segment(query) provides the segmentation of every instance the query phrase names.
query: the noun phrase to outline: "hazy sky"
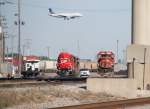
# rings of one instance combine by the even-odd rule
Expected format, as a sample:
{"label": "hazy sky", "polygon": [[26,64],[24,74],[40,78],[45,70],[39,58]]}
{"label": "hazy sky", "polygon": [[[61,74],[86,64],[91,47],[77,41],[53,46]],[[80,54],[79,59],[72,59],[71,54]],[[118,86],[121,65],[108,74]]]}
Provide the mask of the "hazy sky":
{"label": "hazy sky", "polygon": [[[47,47],[50,46],[50,58],[57,58],[59,52],[63,50],[71,53],[75,55],[79,55],[80,58],[85,58],[94,59],[96,55],[99,50],[111,50],[116,53],[117,44],[117,40],[119,40],[119,56],[121,59],[123,54],[123,50],[130,44],[131,28],[131,0],[21,0],[22,4],[21,5],[21,16],[23,21],[25,21],[25,25],[21,27],[21,36],[22,42],[21,40],[22,45],[24,44],[29,45],[27,42],[30,42],[30,47],[31,50],[30,53],[26,46],[25,50],[25,54],[43,55],[47,55]],[[17,12],[17,8],[16,4],[7,4],[1,8],[4,16],[6,16],[8,25],[8,32],[11,36],[11,34],[16,35],[15,42],[17,41],[17,26],[14,25],[14,21],[18,19],[13,14]],[[55,18],[48,15],[48,8],[52,8],[54,12],[78,12],[84,15],[83,17],[71,20],[66,20],[59,18]],[[10,38],[8,38],[6,44],[10,46]],[[16,52],[17,43],[13,44]],[[6,0],[12,2],[16,3],[16,0]],[[26,40],[30,39],[29,41]]]}

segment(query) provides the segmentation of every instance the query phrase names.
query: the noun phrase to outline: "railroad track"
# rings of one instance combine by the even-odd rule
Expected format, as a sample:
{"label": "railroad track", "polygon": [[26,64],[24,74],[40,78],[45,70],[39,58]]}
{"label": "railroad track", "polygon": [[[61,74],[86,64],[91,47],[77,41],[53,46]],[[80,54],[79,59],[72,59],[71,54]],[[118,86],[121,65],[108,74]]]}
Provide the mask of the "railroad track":
{"label": "railroad track", "polygon": [[31,86],[35,86],[39,85],[37,86],[41,85],[39,86],[44,85],[56,85],[66,83],[82,83],[86,81],[86,78],[69,78],[63,77],[65,78],[52,78],[42,79],[45,81],[39,81],[39,79],[35,78],[28,78],[24,79],[20,78],[10,79],[0,79],[0,87],[7,87],[5,88],[18,87]]}
{"label": "railroad track", "polygon": [[[133,107],[138,106],[143,106],[148,104],[150,105],[150,97],[146,98],[142,98],[132,99],[125,100],[115,101],[104,102],[98,103],[87,104],[72,106],[59,107],[55,108],[48,108],[51,109],[127,109],[132,107],[132,108],[133,109],[142,109],[140,108],[133,108]],[[149,105],[149,108],[141,108],[144,109],[150,109],[150,107]]]}
{"label": "railroad track", "polygon": [[10,79],[6,78],[0,78],[0,83],[5,82],[12,81],[10,82],[15,82],[28,81],[42,81],[40,80],[49,81],[86,81],[86,78],[76,77],[50,77],[48,78],[14,78]]}

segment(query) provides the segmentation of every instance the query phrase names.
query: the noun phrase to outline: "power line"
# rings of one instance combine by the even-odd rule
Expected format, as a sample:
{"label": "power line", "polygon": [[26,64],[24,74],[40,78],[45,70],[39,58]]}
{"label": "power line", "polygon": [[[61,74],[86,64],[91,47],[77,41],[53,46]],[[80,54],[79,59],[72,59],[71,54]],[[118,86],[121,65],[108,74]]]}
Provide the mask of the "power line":
{"label": "power line", "polygon": [[[131,8],[121,9],[84,9],[70,8],[64,8],[54,7],[50,7],[57,10],[61,10],[74,11],[78,11],[92,13],[104,13],[107,12],[105,13],[118,12],[130,12]],[[34,8],[39,8],[48,9],[49,7],[50,6],[46,6],[42,5],[44,6],[40,5],[30,4],[25,4],[25,3],[22,5]]]}
{"label": "power line", "polygon": [[[48,9],[50,6],[52,8],[57,10],[61,10],[74,11],[78,11],[92,13],[105,13],[120,12],[130,12],[131,10],[131,8],[127,8],[117,9],[85,9],[81,8],[83,9],[75,8],[61,8],[52,6],[52,7],[51,6],[41,5],[29,3],[22,3],[23,6],[25,6],[33,8],[37,8]],[[9,2],[12,4],[17,5],[13,2]]]}

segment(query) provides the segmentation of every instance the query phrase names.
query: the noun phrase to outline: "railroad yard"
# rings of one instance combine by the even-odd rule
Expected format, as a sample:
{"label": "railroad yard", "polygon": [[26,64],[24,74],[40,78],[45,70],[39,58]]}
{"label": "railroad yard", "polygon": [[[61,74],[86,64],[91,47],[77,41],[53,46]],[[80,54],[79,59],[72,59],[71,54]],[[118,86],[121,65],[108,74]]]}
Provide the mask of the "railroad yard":
{"label": "railroad yard", "polygon": [[0,109],[150,109],[150,0],[70,0],[0,0]]}
{"label": "railroad yard", "polygon": [[[0,102],[0,108],[11,109],[44,109],[61,107],[68,106],[76,105],[87,104],[95,103],[112,101],[128,99],[123,97],[118,96],[114,96],[110,94],[104,92],[102,93],[92,93],[91,91],[87,90],[87,86],[86,81],[87,77],[79,78],[61,77],[57,77],[57,73],[45,73],[45,74],[38,78],[29,78],[23,79],[19,78],[13,79],[1,79],[0,82],[0,97],[1,95]],[[104,78],[96,72],[92,72],[90,76],[92,78],[97,78],[95,77]],[[121,76],[119,72],[115,74],[113,78],[116,78],[125,77],[128,75],[122,75]]]}
{"label": "railroad yard", "polygon": [[86,82],[82,80],[78,81],[58,81],[46,81],[26,80],[2,80],[0,86],[0,97],[1,95],[0,102],[0,108],[5,109],[49,109],[53,108],[58,109],[106,109],[115,109],[119,108],[128,109],[149,109],[150,107],[149,102],[150,104],[150,98],[128,100],[128,98],[118,96],[114,96],[106,93],[91,93],[93,92],[87,90],[86,87]]}

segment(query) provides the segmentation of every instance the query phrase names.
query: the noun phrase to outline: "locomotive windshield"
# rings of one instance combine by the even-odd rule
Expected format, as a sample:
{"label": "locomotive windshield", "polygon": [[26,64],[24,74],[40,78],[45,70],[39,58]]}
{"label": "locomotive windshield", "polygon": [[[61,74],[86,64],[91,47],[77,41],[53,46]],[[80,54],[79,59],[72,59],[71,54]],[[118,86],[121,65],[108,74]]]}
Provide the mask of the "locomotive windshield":
{"label": "locomotive windshield", "polygon": [[70,61],[70,59],[66,58],[62,58],[58,59],[58,62],[61,63],[65,63]]}
{"label": "locomotive windshield", "polygon": [[113,56],[110,54],[101,54],[100,57],[105,58],[109,58]]}

